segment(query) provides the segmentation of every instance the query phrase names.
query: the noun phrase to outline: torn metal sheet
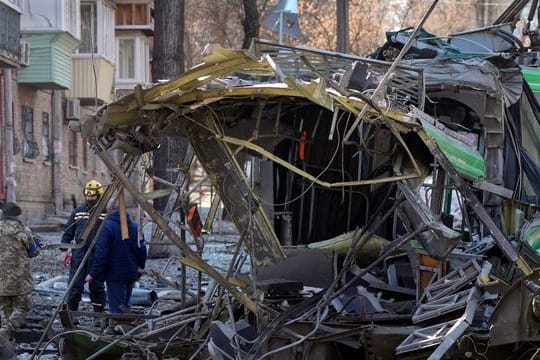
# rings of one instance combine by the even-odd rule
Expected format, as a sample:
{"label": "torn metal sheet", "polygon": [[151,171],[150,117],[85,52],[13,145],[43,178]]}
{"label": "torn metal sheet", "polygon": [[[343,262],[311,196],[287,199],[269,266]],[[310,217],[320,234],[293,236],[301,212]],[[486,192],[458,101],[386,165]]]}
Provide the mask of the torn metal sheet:
{"label": "torn metal sheet", "polygon": [[[392,347],[384,355],[450,357],[465,349],[454,347],[468,330],[467,345],[475,351],[478,344],[502,345],[539,340],[516,330],[531,332],[535,325],[537,293],[529,291],[521,276],[537,285],[533,277],[538,255],[524,240],[535,241],[535,234],[522,233],[522,224],[532,220],[537,209],[533,176],[537,151],[532,140],[521,137],[535,120],[537,105],[526,89],[518,66],[505,55],[492,53],[489,58],[459,52],[460,48],[416,28],[413,32],[405,30],[393,34],[373,59],[256,40],[250,50],[225,49],[217,45],[207,47],[204,63],[167,83],[144,89],[138,87],[134,93],[100,109],[95,118],[82,126],[83,132],[120,182],[181,252],[180,263],[202,273],[213,279],[204,296],[193,296],[197,308],[181,331],[171,323],[133,334],[133,339],[152,341],[151,336],[176,331],[195,343],[206,337],[211,345],[204,348],[217,357],[268,358],[294,358],[300,350],[312,358],[376,357],[383,338],[374,328],[392,323]],[[130,182],[106,151],[117,148],[134,156],[156,149],[161,134],[187,138],[219,198],[213,203],[204,228],[209,232],[220,200],[240,234],[232,246],[235,254],[227,270],[218,270],[203,258],[201,249],[193,250]],[[237,273],[241,260],[253,264],[249,276]],[[483,290],[501,292],[501,298],[480,298]],[[494,262],[492,274],[481,266],[484,257]],[[518,314],[505,311],[517,302],[523,310]],[[243,326],[236,327],[238,314],[247,314]],[[427,324],[425,328],[398,326],[405,323]],[[244,327],[254,331],[248,338],[240,335]],[[179,188],[175,197],[190,196]],[[403,342],[404,330],[413,332]],[[472,327],[473,315],[480,325]],[[504,324],[514,324],[508,332]],[[527,159],[527,170],[520,165]]]}

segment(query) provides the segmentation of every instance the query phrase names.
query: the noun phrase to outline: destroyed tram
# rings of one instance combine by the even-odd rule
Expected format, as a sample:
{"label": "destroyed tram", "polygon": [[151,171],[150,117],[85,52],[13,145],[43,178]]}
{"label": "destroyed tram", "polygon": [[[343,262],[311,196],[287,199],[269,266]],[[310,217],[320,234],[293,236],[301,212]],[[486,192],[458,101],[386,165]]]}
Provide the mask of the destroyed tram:
{"label": "destroyed tram", "polygon": [[[528,32],[529,48],[516,33],[515,18],[523,13],[524,1],[514,3],[491,27],[455,34],[443,41],[419,28],[387,33],[387,42],[370,58],[256,40],[249,50],[225,49],[216,45],[206,47],[204,62],[174,80],[145,89],[137,87],[134,93],[100,109],[94,118],[85,119],[80,129],[115,176],[104,202],[119,188],[127,190],[150,216],[165,237],[180,247],[182,262],[213,279],[193,312],[183,313],[183,320],[145,319],[130,334],[115,340],[126,352],[141,353],[140,341],[159,358],[187,352],[185,359],[199,351],[218,359],[506,359],[535,357],[540,341],[540,211],[540,108],[533,92],[540,86],[536,47],[540,43],[535,31]],[[140,156],[157,148],[163,135],[186,139],[217,193],[207,223],[220,201],[242,236],[235,255],[246,254],[251,262],[250,276],[235,275],[236,255],[227,273],[212,267],[172,228],[168,213],[159,214],[127,176]],[[107,154],[110,149],[121,149],[126,157],[119,164]],[[182,324],[181,340],[173,338],[175,323]],[[166,351],[158,345],[170,341]]]}

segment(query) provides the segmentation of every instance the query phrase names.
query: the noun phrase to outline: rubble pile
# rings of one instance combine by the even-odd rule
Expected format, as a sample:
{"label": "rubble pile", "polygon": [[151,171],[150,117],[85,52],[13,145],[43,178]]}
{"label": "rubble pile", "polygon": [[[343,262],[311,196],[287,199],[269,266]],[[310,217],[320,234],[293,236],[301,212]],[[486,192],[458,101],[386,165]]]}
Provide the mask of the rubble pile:
{"label": "rubble pile", "polygon": [[[178,272],[171,277],[156,269],[147,269],[146,275],[171,288],[164,293],[138,293],[144,304],[138,311],[117,315],[55,310],[33,352],[40,352],[49,343],[55,343],[65,359],[299,359],[499,359],[534,358],[538,352],[540,320],[540,170],[540,106],[522,69],[540,76],[537,66],[537,32],[517,33],[514,20],[527,12],[524,1],[517,1],[491,26],[441,38],[418,27],[387,33],[387,42],[369,58],[255,39],[249,50],[225,49],[216,44],[205,48],[205,61],[174,80],[147,88],[137,87],[133,93],[102,107],[80,125],[81,133],[113,175],[87,226],[91,227],[108,201],[126,192],[152,222],[151,248],[172,247]],[[186,142],[174,179],[157,179],[150,168],[143,169],[141,179],[133,180],[135,167],[144,165],[164,134]],[[223,242],[213,224],[220,208],[239,231],[222,262],[207,252],[211,247],[210,235]],[[190,186],[194,156],[202,167],[212,195],[205,213],[191,200],[201,182]],[[148,199],[169,196],[164,211],[156,211]],[[145,192],[151,182],[160,182],[170,189]],[[75,322],[82,316],[97,318],[89,328]],[[111,150],[119,150],[123,157],[110,157]],[[62,329],[51,327],[57,317]],[[535,4],[526,20],[534,18]]]}

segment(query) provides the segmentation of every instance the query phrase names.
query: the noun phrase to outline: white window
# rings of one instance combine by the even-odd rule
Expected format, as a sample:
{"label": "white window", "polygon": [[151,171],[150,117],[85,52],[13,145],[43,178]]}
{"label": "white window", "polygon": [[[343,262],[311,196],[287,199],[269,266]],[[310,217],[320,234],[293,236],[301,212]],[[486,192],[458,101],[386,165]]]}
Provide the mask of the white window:
{"label": "white window", "polygon": [[78,50],[78,54],[87,54],[100,55],[112,60],[114,57],[114,7],[108,1],[102,0],[94,1],[82,1],[80,6],[81,10],[81,38],[82,44]]}
{"label": "white window", "polygon": [[149,46],[146,37],[142,36],[123,36],[117,38],[117,66],[116,81],[121,84],[131,87],[135,83],[144,83],[149,82],[150,77],[149,73]]}
{"label": "white window", "polygon": [[123,38],[125,39],[119,39],[118,52],[119,50],[118,61],[118,78],[124,80],[135,80],[135,39]]}

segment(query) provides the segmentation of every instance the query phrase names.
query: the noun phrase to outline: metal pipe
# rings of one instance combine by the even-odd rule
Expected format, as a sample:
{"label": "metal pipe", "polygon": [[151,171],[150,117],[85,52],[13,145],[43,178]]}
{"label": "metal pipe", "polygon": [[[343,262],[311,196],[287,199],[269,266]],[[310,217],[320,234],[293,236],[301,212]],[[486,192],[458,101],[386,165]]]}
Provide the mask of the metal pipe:
{"label": "metal pipe", "polygon": [[62,147],[63,118],[62,113],[62,98],[63,90],[53,90],[52,107],[52,122],[51,127],[53,147],[52,166],[52,175],[53,195],[55,208],[55,212],[58,216],[64,209],[63,204],[63,194],[61,181],[62,177],[61,161]]}
{"label": "metal pipe", "polygon": [[5,134],[4,138],[5,144],[3,148],[5,152],[6,166],[6,184],[6,201],[16,202],[16,196],[15,191],[16,185],[14,171],[15,173],[15,164],[13,150],[13,134],[14,130],[13,115],[13,103],[12,80],[12,74],[11,69],[3,69],[4,77],[4,92]]}

